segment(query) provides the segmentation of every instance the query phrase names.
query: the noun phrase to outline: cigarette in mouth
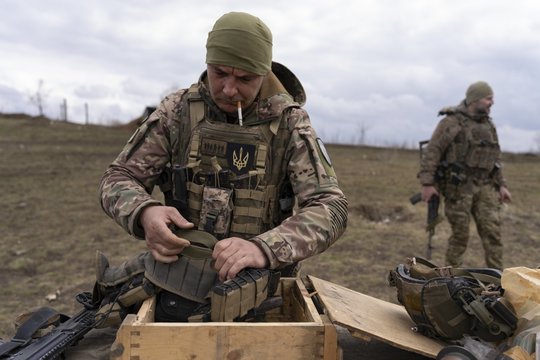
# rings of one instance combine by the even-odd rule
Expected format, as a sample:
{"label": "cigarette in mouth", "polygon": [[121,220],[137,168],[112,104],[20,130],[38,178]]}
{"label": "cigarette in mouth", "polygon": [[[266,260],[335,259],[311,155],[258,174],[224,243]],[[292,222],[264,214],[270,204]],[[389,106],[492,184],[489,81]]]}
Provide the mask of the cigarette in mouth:
{"label": "cigarette in mouth", "polygon": [[238,115],[239,125],[242,126],[243,124],[242,110],[241,101],[238,101],[237,104]]}

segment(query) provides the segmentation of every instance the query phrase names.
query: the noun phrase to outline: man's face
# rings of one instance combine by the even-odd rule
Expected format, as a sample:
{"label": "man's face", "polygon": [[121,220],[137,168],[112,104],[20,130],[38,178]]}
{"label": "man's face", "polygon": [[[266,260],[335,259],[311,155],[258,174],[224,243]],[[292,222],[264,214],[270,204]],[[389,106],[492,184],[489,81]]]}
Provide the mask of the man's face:
{"label": "man's face", "polygon": [[212,98],[218,107],[223,111],[227,113],[235,113],[237,110],[237,102],[241,101],[243,108],[247,107],[252,104],[258,94],[265,76],[256,74],[228,66],[216,65],[208,64],[207,67],[209,90]]}
{"label": "man's face", "polygon": [[474,103],[473,104],[473,110],[475,114],[483,115],[484,114],[488,115],[490,113],[490,109],[493,104],[494,104],[494,100],[493,96],[489,96],[478,100]]}

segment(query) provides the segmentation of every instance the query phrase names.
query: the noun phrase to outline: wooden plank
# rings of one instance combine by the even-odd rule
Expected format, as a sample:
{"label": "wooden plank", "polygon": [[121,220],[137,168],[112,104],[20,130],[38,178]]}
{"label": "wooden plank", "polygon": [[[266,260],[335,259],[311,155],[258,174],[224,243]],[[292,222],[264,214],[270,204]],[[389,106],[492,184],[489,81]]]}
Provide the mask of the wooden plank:
{"label": "wooden plank", "polygon": [[[323,343],[320,337],[321,329],[319,325],[307,323],[233,323],[214,323],[184,324],[167,323],[141,324],[133,323],[132,326],[123,327],[124,335],[122,339],[124,353],[116,359],[128,360],[141,359],[153,360],[178,359],[322,359],[315,354],[323,354]],[[130,340],[124,340],[127,335]]]}
{"label": "wooden plank", "polygon": [[306,315],[308,319],[307,321],[321,322],[322,321],[315,305],[311,298],[314,294],[310,294],[306,288],[301,279],[296,279],[296,286],[295,290],[299,293],[298,295],[302,300],[303,308],[301,313]]}
{"label": "wooden plank", "polygon": [[137,316],[137,321],[140,323],[149,323],[154,322],[155,310],[156,297],[154,296],[144,301],[139,310]]}
{"label": "wooden plank", "polygon": [[333,322],[346,328],[355,336],[363,338],[372,337],[388,343],[393,346],[429,357],[435,358],[437,354],[446,344],[441,341],[437,341],[417,333],[411,330],[414,324],[402,306],[394,304],[359,293],[333,283],[309,276],[311,281],[327,311],[329,317]]}
{"label": "wooden plank", "polygon": [[129,354],[126,350],[126,346],[130,345],[130,334],[128,329],[131,328],[136,321],[138,315],[132,314],[128,314],[122,323],[118,331],[117,330],[116,338],[114,342],[111,347],[110,359],[115,360],[128,359]]}
{"label": "wooden plank", "polygon": [[323,348],[324,352],[323,360],[340,360],[342,357],[341,350],[338,346],[338,338],[337,331],[334,324],[330,320],[326,315],[322,315],[321,318],[324,324],[324,344]]}

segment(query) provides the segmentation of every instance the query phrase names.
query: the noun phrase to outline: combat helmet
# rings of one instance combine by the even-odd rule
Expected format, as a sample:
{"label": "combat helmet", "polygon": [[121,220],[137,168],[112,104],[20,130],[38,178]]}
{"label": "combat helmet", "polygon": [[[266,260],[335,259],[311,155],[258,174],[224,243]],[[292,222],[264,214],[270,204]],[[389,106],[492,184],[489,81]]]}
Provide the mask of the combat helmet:
{"label": "combat helmet", "polygon": [[438,267],[429,261],[422,258],[415,257],[407,260],[406,264],[399,264],[395,269],[390,271],[388,276],[389,284],[397,288],[397,299],[405,308],[407,312],[416,325],[413,330],[430,337],[448,340],[458,340],[467,335],[491,342],[503,340],[511,336],[516,328],[517,320],[513,307],[503,296],[504,291],[500,284],[501,274],[500,270],[487,268],[464,268]]}

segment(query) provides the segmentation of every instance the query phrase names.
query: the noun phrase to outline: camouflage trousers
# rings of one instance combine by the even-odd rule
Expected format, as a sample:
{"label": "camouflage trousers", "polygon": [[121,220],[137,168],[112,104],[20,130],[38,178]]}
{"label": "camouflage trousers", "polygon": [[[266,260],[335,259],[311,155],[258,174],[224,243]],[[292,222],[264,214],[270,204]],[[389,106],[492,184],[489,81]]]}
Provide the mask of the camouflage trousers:
{"label": "camouflage trousers", "polygon": [[446,264],[454,267],[458,267],[462,266],[462,259],[468,245],[469,239],[469,231],[471,218],[475,221],[478,234],[481,239],[485,255],[486,266],[492,268],[503,269],[503,246],[501,240],[501,234],[500,227],[501,223],[500,214],[501,205],[498,198],[498,194],[491,185],[487,185],[474,185],[467,191],[455,193],[451,198],[445,198],[445,214],[451,226],[452,233],[448,241],[448,246],[446,254]]}

